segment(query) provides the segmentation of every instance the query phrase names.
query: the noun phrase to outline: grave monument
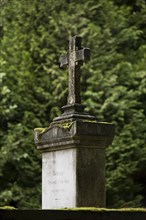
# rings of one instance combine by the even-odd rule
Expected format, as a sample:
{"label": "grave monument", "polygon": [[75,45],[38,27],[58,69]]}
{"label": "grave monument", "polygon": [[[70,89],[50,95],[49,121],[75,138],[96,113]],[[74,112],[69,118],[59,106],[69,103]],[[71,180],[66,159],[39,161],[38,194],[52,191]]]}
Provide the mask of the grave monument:
{"label": "grave monument", "polygon": [[62,208],[85,207],[105,207],[105,150],[112,142],[114,135],[114,129],[115,131],[114,124],[98,122],[94,116],[90,115],[84,111],[85,107],[81,104],[80,89],[80,68],[84,61],[89,60],[90,50],[87,48],[82,48],[81,43],[81,37],[77,36],[69,37],[69,48],[67,54],[60,57],[60,67],[67,66],[69,74],[68,95],[67,105],[62,107],[64,111],[62,115],[55,118],[48,128],[42,129],[35,129],[34,136],[35,143],[42,154],[42,209],[55,209]]}

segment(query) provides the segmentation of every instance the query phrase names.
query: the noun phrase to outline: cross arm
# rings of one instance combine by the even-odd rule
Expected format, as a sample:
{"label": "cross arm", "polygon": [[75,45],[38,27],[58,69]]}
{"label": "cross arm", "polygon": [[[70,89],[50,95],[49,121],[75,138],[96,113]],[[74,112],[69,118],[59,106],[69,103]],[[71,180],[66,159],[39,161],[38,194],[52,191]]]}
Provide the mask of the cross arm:
{"label": "cross arm", "polygon": [[67,66],[68,64],[68,55],[66,54],[62,55],[59,57],[59,63],[61,68],[63,68]]}
{"label": "cross arm", "polygon": [[76,61],[85,61],[90,59],[90,49],[88,48],[83,48],[83,49],[76,51]]}

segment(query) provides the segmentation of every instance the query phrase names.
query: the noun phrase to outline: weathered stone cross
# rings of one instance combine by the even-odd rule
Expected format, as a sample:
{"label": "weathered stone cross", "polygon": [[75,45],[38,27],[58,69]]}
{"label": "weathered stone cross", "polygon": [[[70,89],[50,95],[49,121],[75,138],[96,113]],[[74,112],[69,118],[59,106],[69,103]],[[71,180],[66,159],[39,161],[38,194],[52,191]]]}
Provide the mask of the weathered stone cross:
{"label": "weathered stone cross", "polygon": [[83,63],[83,61],[88,60],[90,56],[90,49],[88,48],[82,48],[81,45],[81,37],[77,36],[75,36],[69,38],[69,49],[67,54],[65,55],[60,56],[60,60],[59,58],[60,63],[60,67],[64,67],[68,65],[69,76],[68,87],[69,91],[68,92],[68,96],[67,105],[81,104],[80,89],[80,67]]}

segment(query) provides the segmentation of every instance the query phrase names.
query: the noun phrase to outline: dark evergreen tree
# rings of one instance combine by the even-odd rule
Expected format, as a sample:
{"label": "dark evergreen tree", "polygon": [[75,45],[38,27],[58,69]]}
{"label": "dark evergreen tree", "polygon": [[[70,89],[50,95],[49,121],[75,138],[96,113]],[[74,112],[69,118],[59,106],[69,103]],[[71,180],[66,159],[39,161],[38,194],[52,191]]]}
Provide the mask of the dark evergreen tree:
{"label": "dark evergreen tree", "polygon": [[86,110],[95,115],[99,121],[108,121],[116,124],[116,136],[112,145],[107,150],[107,205],[110,207],[131,207],[144,206],[146,203],[146,192],[145,188],[146,180],[146,175],[144,171],[146,163],[146,73],[146,3],[144,0],[136,1],[106,0],[70,1],[35,0],[31,1],[21,0],[3,0],[1,3],[1,9],[0,34],[1,40],[0,49],[1,53],[0,62],[0,121],[1,125],[0,130],[1,145],[0,164],[0,205],[13,205],[21,209],[28,208],[36,208],[40,207],[41,193],[41,161],[40,154],[37,150],[33,142],[33,129],[36,127],[45,127],[49,126],[49,122],[56,116],[60,114],[60,107],[66,104],[67,90],[67,71],[60,70],[58,66],[58,58],[67,48],[67,40],[70,35],[78,34],[83,36],[83,43],[91,49],[91,61],[82,67],[82,102],[87,106]]}

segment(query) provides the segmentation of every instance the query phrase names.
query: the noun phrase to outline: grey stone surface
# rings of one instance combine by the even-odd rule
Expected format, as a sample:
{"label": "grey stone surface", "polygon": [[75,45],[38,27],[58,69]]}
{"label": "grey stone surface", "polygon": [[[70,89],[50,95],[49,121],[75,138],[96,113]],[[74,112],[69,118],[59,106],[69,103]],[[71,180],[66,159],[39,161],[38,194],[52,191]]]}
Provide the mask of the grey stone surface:
{"label": "grey stone surface", "polygon": [[82,48],[81,45],[81,37],[79,36],[69,37],[69,46],[67,55],[62,55],[60,58],[60,67],[68,66],[69,76],[69,80],[68,85],[69,91],[67,104],[70,105],[77,103],[81,103],[80,90],[80,66],[84,63],[82,62],[88,60],[90,56],[90,52],[89,48]]}
{"label": "grey stone surface", "polygon": [[77,149],[77,178],[76,176],[77,182],[77,192],[76,207],[105,207],[105,150],[103,149],[98,149],[94,148],[91,149],[87,147],[88,148]]}
{"label": "grey stone surface", "polygon": [[75,207],[76,205],[76,150],[74,149],[69,149],[65,150],[57,151],[43,153],[42,156],[42,208],[45,209],[65,208],[66,207]]}
{"label": "grey stone surface", "polygon": [[60,116],[55,118],[54,121],[58,121],[63,120],[74,118],[87,118],[91,120],[95,120],[95,117],[88,114],[84,112],[85,105],[84,107],[81,103],[80,86],[80,78],[81,72],[80,68],[82,64],[90,58],[90,49],[88,48],[82,48],[81,43],[81,39],[83,39],[79,36],[69,37],[69,42],[68,51],[66,55],[61,55],[60,58],[59,63],[60,61],[60,67],[64,67],[67,66],[68,68],[69,79],[68,82],[68,94],[67,105],[63,106],[62,108],[64,111],[63,115]]}
{"label": "grey stone surface", "polygon": [[109,123],[89,122],[85,120],[74,120],[76,121],[72,121],[64,122],[63,121],[56,123],[56,122],[51,124],[49,128],[43,133],[40,136],[38,131],[35,132],[35,142],[37,145],[38,149],[45,151],[60,150],[65,148],[80,147],[85,147],[87,146],[91,148],[104,148],[111,144],[114,136],[115,127],[114,125]]}
{"label": "grey stone surface", "polygon": [[104,207],[105,205],[105,154],[104,150],[98,149],[92,149],[88,148],[76,149],[78,148],[67,149],[56,151],[50,152],[46,152],[42,154],[42,209],[51,209],[62,208],[69,207],[67,208],[76,207]]}
{"label": "grey stone surface", "polygon": [[35,141],[37,147],[42,153],[42,209],[50,209],[70,207],[93,207],[91,206],[100,207],[105,207],[105,148],[112,142],[114,134],[114,125],[106,123],[90,122],[82,120],[77,120],[73,121],[53,122],[47,130],[39,136],[36,130]]}
{"label": "grey stone surface", "polygon": [[35,129],[34,140],[37,147],[42,153],[42,209],[49,209],[81,207],[105,207],[105,148],[111,144],[114,136],[115,127],[114,124],[97,122],[94,116],[90,115],[84,111],[84,107],[81,103],[80,90],[80,66],[84,63],[82,62],[89,58],[89,48],[81,48],[81,37],[76,36],[69,39],[69,49],[67,55],[60,57],[60,66],[68,65],[69,75],[69,92],[67,105],[63,107],[64,113],[60,116],[54,119],[48,128],[44,129]]}

